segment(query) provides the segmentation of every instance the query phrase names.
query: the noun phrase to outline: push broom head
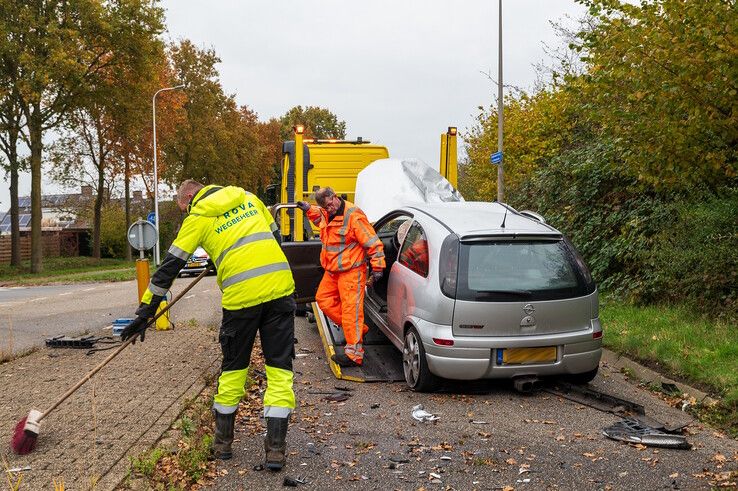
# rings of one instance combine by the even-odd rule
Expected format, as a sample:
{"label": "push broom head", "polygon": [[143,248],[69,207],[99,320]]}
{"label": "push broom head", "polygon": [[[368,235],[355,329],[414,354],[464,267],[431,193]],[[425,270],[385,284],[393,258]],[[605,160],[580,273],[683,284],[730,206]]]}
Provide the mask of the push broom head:
{"label": "push broom head", "polygon": [[14,453],[21,455],[25,455],[31,452],[35,449],[40,429],[40,423],[39,419],[42,415],[41,411],[31,410],[28,416],[19,421],[15,429],[11,442],[11,447]]}

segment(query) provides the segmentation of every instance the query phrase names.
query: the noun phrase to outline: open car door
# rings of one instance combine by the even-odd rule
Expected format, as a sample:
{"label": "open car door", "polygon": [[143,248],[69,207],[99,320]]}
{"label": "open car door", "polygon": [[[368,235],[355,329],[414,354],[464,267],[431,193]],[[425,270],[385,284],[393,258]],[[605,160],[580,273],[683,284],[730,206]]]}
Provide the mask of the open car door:
{"label": "open car door", "polygon": [[[324,272],[320,262],[321,242],[317,240],[308,240],[301,242],[291,241],[291,235],[283,239],[281,246],[290,265],[295,283],[296,303],[310,303],[315,301],[315,295]],[[295,209],[294,213],[302,213],[295,204],[278,204],[271,207],[271,212],[278,226],[282,209]]]}

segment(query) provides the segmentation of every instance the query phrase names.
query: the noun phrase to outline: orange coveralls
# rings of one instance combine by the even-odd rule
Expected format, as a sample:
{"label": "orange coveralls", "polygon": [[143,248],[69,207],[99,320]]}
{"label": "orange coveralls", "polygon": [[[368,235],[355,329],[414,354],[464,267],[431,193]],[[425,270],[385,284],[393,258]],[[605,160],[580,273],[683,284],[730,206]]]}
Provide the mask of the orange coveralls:
{"label": "orange coveralls", "polygon": [[319,228],[322,245],[321,264],[325,272],[316,294],[316,301],[323,312],[335,323],[341,326],[346,340],[345,354],[358,364],[362,364],[364,351],[362,343],[363,336],[369,329],[364,323],[363,303],[367,276],[366,256],[370,257],[373,270],[383,270],[386,266],[383,245],[363,211],[350,202],[344,200],[343,214],[337,214],[331,221],[326,210],[314,205],[307,211],[308,218]]}

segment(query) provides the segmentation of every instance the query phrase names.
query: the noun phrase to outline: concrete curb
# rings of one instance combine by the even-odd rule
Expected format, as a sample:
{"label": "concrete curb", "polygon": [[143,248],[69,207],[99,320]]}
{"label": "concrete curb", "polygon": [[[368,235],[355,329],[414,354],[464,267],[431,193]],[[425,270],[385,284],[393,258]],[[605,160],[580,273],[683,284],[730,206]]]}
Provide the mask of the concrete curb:
{"label": "concrete curb", "polygon": [[712,405],[718,402],[718,401],[710,397],[707,393],[678,381],[673,380],[624,356],[603,348],[603,350],[601,362],[618,370],[624,368],[633,373],[634,377],[646,383],[655,383],[660,384],[663,382],[676,385],[680,391],[693,397],[699,402]]}

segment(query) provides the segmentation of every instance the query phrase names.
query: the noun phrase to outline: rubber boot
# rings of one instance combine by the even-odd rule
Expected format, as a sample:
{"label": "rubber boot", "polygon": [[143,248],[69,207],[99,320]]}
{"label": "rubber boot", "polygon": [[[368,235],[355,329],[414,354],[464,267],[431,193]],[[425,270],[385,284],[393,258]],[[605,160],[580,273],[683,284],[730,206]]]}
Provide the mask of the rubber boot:
{"label": "rubber boot", "polygon": [[267,433],[264,441],[266,458],[265,461],[265,467],[274,471],[278,471],[282,469],[286,462],[286,438],[288,427],[289,419],[285,418],[267,417]]}
{"label": "rubber boot", "polygon": [[215,432],[211,452],[211,458],[223,460],[227,460],[232,458],[232,450],[231,446],[234,438],[234,428],[236,413],[226,414],[219,413],[217,410],[213,409],[215,420]]}

